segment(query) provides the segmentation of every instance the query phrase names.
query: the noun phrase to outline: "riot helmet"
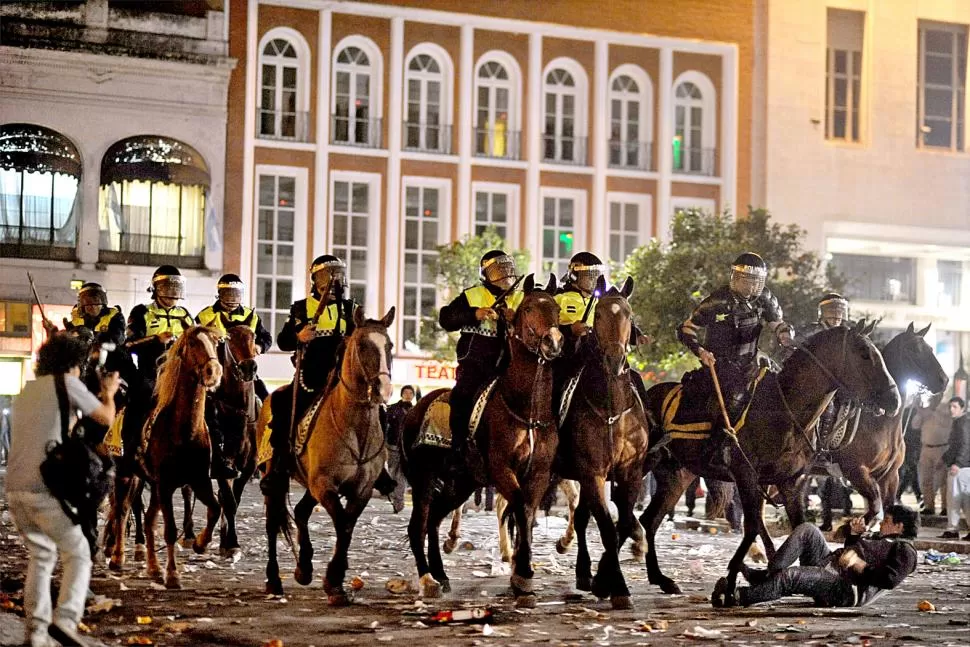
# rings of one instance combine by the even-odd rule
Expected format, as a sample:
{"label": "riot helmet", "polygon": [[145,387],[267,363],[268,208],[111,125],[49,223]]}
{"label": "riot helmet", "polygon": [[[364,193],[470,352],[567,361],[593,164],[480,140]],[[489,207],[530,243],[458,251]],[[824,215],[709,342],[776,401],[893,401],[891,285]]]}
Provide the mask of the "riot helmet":
{"label": "riot helmet", "polygon": [[599,276],[604,276],[608,270],[608,266],[602,262],[600,258],[589,252],[581,252],[574,255],[570,260],[568,267],[567,282],[581,291],[584,295],[592,295]]}
{"label": "riot helmet", "polygon": [[150,290],[155,298],[162,297],[169,299],[179,300],[184,298],[185,285],[185,281],[180,272],[177,268],[171,265],[164,265],[156,269],[151,280],[152,286]]}
{"label": "riot helmet", "polygon": [[93,316],[98,315],[107,304],[107,296],[105,291],[100,284],[93,282],[85,282],[78,291],[78,308],[82,315]]}
{"label": "riot helmet", "polygon": [[743,299],[747,300],[759,297],[764,289],[767,275],[767,266],[761,256],[752,252],[747,252],[738,256],[732,265],[732,272],[730,280],[730,289],[734,294]]}
{"label": "riot helmet", "polygon": [[500,290],[508,290],[518,279],[514,258],[504,251],[495,249],[488,252],[481,257],[480,264],[480,277],[483,283],[494,286]]}
{"label": "riot helmet", "polygon": [[838,293],[830,292],[821,297],[818,302],[818,321],[825,329],[837,327],[843,325],[848,321],[849,311],[849,303],[847,299]]}
{"label": "riot helmet", "polygon": [[313,261],[309,269],[314,292],[323,297],[323,292],[329,289],[329,295],[336,297],[341,294],[345,286],[346,278],[346,264],[336,256],[327,254],[316,257]]}
{"label": "riot helmet", "polygon": [[217,283],[218,299],[224,309],[231,312],[242,304],[244,289],[244,284],[239,276],[235,274],[224,274]]}

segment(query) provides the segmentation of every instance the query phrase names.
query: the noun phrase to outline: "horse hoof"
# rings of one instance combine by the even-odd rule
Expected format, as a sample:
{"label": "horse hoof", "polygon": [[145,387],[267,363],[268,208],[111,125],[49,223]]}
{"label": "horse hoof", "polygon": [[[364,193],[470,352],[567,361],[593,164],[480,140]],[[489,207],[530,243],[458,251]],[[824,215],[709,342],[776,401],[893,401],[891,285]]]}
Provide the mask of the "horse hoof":
{"label": "horse hoof", "polygon": [[440,598],[442,593],[440,583],[438,582],[429,573],[422,576],[419,581],[419,585],[422,597],[427,598]]}
{"label": "horse hoof", "polygon": [[582,591],[588,592],[592,590],[592,578],[589,576],[577,576],[576,581],[576,589]]}
{"label": "horse hoof", "polygon": [[611,598],[611,605],[613,610],[630,610],[634,609],[631,597],[627,595],[615,596]]}
{"label": "horse hoof", "polygon": [[149,567],[146,571],[147,577],[151,580],[158,583],[164,583],[164,578],[161,571],[158,567],[153,568]]}
{"label": "horse hoof", "polygon": [[137,544],[135,547],[133,559],[137,562],[144,562],[147,558],[147,551],[145,545],[141,544]]}
{"label": "horse hoof", "polygon": [[443,542],[442,549],[447,554],[451,554],[455,550],[457,543],[455,539],[449,538]]}
{"label": "horse hoof", "polygon": [[177,590],[182,588],[179,576],[173,573],[171,573],[166,576],[164,583],[165,588],[172,590]]}
{"label": "horse hoof", "polygon": [[593,595],[602,600],[610,597],[610,588],[606,582],[600,577],[593,577],[592,584],[590,591]]}
{"label": "horse hoof", "polygon": [[666,594],[681,594],[682,592],[680,588],[676,583],[671,580],[666,581],[668,582],[662,582],[660,585],[662,592]]}
{"label": "horse hoof", "polygon": [[267,580],[266,584],[264,589],[266,594],[271,595],[282,596],[284,592],[282,584],[280,580],[276,579],[277,580]]}
{"label": "horse hoof", "polygon": [[647,553],[647,548],[640,544],[635,542],[631,544],[630,550],[632,555],[635,560],[639,561],[644,559]]}
{"label": "horse hoof", "polygon": [[220,553],[222,557],[232,564],[234,564],[240,561],[243,555],[241,548],[237,547],[233,548],[225,549],[220,549]]}
{"label": "horse hoof", "polygon": [[294,570],[294,579],[303,586],[307,586],[311,584],[313,579],[313,570],[312,565],[305,570],[299,564]]}
{"label": "horse hoof", "polygon": [[339,591],[339,592],[328,594],[327,598],[328,600],[328,605],[332,607],[346,607],[350,605],[351,601],[348,595],[343,591]]}
{"label": "horse hoof", "polygon": [[516,609],[534,609],[537,605],[537,596],[533,593],[526,593],[516,596],[515,605]]}
{"label": "horse hoof", "polygon": [[206,553],[207,544],[201,544],[198,539],[192,544],[192,548],[195,553],[200,555]]}
{"label": "horse hoof", "polygon": [[566,554],[569,550],[571,546],[571,542],[565,542],[561,537],[556,543],[556,549],[557,553],[562,554]]}
{"label": "horse hoof", "polygon": [[108,562],[108,569],[113,572],[117,573],[121,573],[123,571],[124,561],[113,558]]}
{"label": "horse hoof", "polygon": [[503,554],[501,560],[504,563],[511,563],[511,555],[505,554]]}
{"label": "horse hoof", "polygon": [[510,582],[513,593],[518,597],[524,595],[534,595],[533,584],[533,579],[530,577],[526,577],[513,573],[510,578]]}
{"label": "horse hoof", "polygon": [[449,579],[446,578],[440,581],[441,589],[442,593],[447,594],[451,592],[451,587]]}
{"label": "horse hoof", "polygon": [[185,536],[177,542],[181,547],[186,548],[193,547],[196,540],[196,536]]}

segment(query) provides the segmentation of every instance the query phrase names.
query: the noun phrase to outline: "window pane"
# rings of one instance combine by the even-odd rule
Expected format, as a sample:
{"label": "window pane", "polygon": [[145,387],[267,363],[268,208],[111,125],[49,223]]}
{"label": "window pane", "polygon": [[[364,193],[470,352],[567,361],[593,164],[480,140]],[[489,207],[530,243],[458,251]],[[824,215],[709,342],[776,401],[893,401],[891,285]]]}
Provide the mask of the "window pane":
{"label": "window pane", "polygon": [[295,206],[295,178],[284,176],[279,178],[279,189],[278,204],[282,207],[291,207]]}
{"label": "window pane", "polygon": [[495,222],[506,222],[507,210],[507,195],[503,193],[495,193],[493,196],[492,219]]}
{"label": "window pane", "polygon": [[638,215],[639,210],[637,204],[633,203],[628,203],[624,205],[625,219],[625,228],[627,232],[636,232],[639,230]]}
{"label": "window pane", "polygon": [[358,183],[353,184],[353,204],[352,208],[355,213],[369,213],[369,188],[368,184]]}
{"label": "window pane", "polygon": [[259,244],[257,247],[257,273],[264,275],[273,275],[275,267],[273,261],[273,244]]}
{"label": "window pane", "polygon": [[[292,289],[292,280],[282,279],[276,281],[276,308],[287,312],[293,300]],[[284,323],[286,315],[285,314],[280,316],[283,317]]]}
{"label": "window pane", "polygon": [[621,226],[620,218],[621,204],[615,202],[610,204],[610,228],[613,230],[619,230]]}
{"label": "window pane", "polygon": [[544,200],[544,225],[556,225],[555,210],[556,207],[554,198],[546,197]]}
{"label": "window pane", "polygon": [[948,31],[942,31],[927,29],[925,31],[925,48],[927,52],[935,52],[947,54],[951,54],[953,49],[953,34]]}
{"label": "window pane", "polygon": [[475,216],[476,222],[486,222],[489,220],[488,207],[488,200],[489,194],[484,192],[476,192],[475,197]]}
{"label": "window pane", "polygon": [[277,245],[276,252],[277,250],[276,274],[279,276],[291,276],[294,274],[293,257],[293,246],[285,244]]}
{"label": "window pane", "polygon": [[278,229],[276,233],[276,239],[279,241],[294,241],[294,212],[287,210],[280,210],[278,213]]}
{"label": "window pane", "polygon": [[274,235],[274,213],[272,209],[260,209],[258,217],[258,229],[257,238],[263,240],[272,240]]}
{"label": "window pane", "polygon": [[334,207],[335,211],[346,212],[348,209],[348,192],[349,190],[348,183],[344,182],[334,182]]}
{"label": "window pane", "polygon": [[559,199],[559,206],[560,211],[559,218],[559,224],[564,227],[572,227],[573,223],[573,214],[574,204],[572,199]]}
{"label": "window pane", "polygon": [[924,73],[925,82],[931,84],[949,86],[953,86],[953,62],[952,57],[944,56],[927,55],[925,58]]}
{"label": "window pane", "polygon": [[939,117],[950,118],[953,106],[953,92],[949,90],[939,90],[927,88],[925,92],[925,115],[932,117]]}

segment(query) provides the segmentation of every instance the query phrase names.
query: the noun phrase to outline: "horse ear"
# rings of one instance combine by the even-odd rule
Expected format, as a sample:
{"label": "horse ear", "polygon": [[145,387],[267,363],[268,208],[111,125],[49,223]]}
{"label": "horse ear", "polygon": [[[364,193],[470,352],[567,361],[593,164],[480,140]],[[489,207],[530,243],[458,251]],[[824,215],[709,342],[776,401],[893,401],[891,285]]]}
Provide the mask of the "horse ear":
{"label": "horse ear", "polygon": [[544,291],[551,295],[555,295],[558,289],[558,284],[557,279],[554,273],[550,273],[550,277],[548,282],[545,287]]}
{"label": "horse ear", "polygon": [[250,310],[250,312],[246,319],[243,321],[243,325],[244,325],[251,328],[255,314],[255,310]]}
{"label": "horse ear", "polygon": [[353,316],[353,320],[356,327],[360,327],[364,326],[366,322],[366,318],[363,311],[363,307],[358,306],[354,308]]}
{"label": "horse ear", "polygon": [[907,333],[915,333],[914,322],[911,321],[908,326],[906,330]]}
{"label": "horse ear", "polygon": [[866,323],[865,319],[861,319],[857,322],[853,328],[853,332],[858,334],[862,334],[862,331]]}
{"label": "horse ear", "polygon": [[523,290],[524,293],[527,294],[531,292],[535,289],[534,274],[529,274],[524,281]]}
{"label": "horse ear", "polygon": [[878,322],[877,320],[873,320],[864,328],[862,334],[867,337],[871,335],[875,328]]}
{"label": "horse ear", "polygon": [[924,328],[917,332],[916,333],[920,338],[925,337],[925,336],[929,331],[932,324],[932,322],[929,324]]}
{"label": "horse ear", "polygon": [[[219,314],[219,319],[221,323],[223,328],[227,329],[232,326],[230,321],[224,312],[220,311]],[[211,327],[215,328],[214,324],[216,320],[212,320],[208,325]]]}
{"label": "horse ear", "polygon": [[634,288],[635,283],[632,276],[628,276],[625,281],[620,291],[621,296],[628,299],[632,295]]}
{"label": "horse ear", "polygon": [[381,320],[381,324],[386,328],[390,328],[394,320],[396,309],[395,305],[391,307],[384,317]]}
{"label": "horse ear", "polygon": [[601,274],[597,279],[594,289],[594,295],[605,295],[607,290],[606,285],[606,281],[605,276]]}

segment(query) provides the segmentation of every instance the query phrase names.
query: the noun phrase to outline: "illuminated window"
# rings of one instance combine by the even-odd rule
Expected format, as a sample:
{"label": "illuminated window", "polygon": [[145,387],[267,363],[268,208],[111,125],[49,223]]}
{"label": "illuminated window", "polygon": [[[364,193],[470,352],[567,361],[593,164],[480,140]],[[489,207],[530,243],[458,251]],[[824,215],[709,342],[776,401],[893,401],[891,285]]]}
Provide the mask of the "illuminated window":
{"label": "illuminated window", "polygon": [[826,52],[826,114],[825,135],[827,139],[857,142],[860,138],[860,109],[863,37],[865,14],[861,12],[828,8],[828,44]]}
{"label": "illuminated window", "polygon": [[366,307],[371,263],[377,259],[378,254],[370,248],[369,229],[372,225],[371,214],[371,186],[370,182],[334,181],[332,185],[332,253],[342,259],[347,265],[347,279],[349,286],[350,297],[357,303]]}
{"label": "illuminated window", "polygon": [[100,257],[102,262],[153,265],[168,263],[184,268],[198,268],[203,266],[204,244],[204,225],[210,180],[207,165],[198,152],[186,144],[158,136],[138,136],[118,142],[109,148],[102,160],[99,216],[100,234]]}
{"label": "illuminated window", "polygon": [[543,198],[542,253],[542,271],[544,275],[551,272],[560,277],[566,273],[569,261],[574,252],[577,220],[576,208],[576,202],[573,198],[549,196]]}
{"label": "illuminated window", "polygon": [[8,124],[0,127],[0,257],[40,258],[69,260],[75,257],[79,201],[78,188],[81,175],[81,162],[79,152],[68,139],[53,130],[29,124]]}
{"label": "illuminated window", "polygon": [[303,48],[292,39],[285,37],[272,37],[266,42],[260,53],[260,93],[258,113],[258,136],[264,138],[308,141],[308,111],[307,90],[308,63],[301,56]]}
{"label": "illuminated window", "polygon": [[651,164],[651,98],[652,92],[649,78],[641,68],[633,65],[624,65],[614,71],[610,84],[610,122],[609,163],[610,167],[650,170]]}
{"label": "illuminated window", "polygon": [[418,351],[421,321],[434,317],[438,292],[436,267],[438,256],[438,246],[446,240],[447,186],[444,182],[422,179],[410,179],[405,181],[405,194],[403,233],[403,294],[401,318],[402,324],[402,336],[406,350]]}
{"label": "illuminated window", "polygon": [[440,47],[429,44],[422,44],[413,49],[405,68],[405,83],[406,91],[405,104],[404,149],[446,153],[451,153],[450,99],[451,95],[451,65],[447,55]]}
{"label": "illuminated window", "polygon": [[964,150],[964,113],[967,54],[967,26],[938,23],[920,22],[919,29],[918,104],[917,141],[922,146],[960,151]]}
{"label": "illuminated window", "polygon": [[291,304],[294,300],[294,275],[295,229],[296,211],[306,207],[297,204],[296,192],[297,178],[283,175],[259,174],[258,179],[258,209],[255,256],[255,279],[254,300],[257,314],[275,339],[287,319]]}
{"label": "illuminated window", "polygon": [[587,92],[586,77],[582,67],[570,59],[556,59],[546,73],[544,79],[544,160],[550,162],[586,165],[586,110]]}
{"label": "illuminated window", "polygon": [[520,159],[520,138],[518,108],[520,80],[518,68],[514,59],[505,52],[493,51],[483,56],[476,73],[475,155],[507,159]]}
{"label": "illuminated window", "polygon": [[686,173],[711,176],[715,174],[716,141],[715,136],[715,94],[714,87],[709,78],[697,71],[688,71],[679,76],[674,85],[673,107],[674,111],[674,136],[672,144],[673,168],[674,173]]}
{"label": "illuminated window", "polygon": [[351,36],[341,42],[335,52],[333,67],[332,126],[331,131],[332,143],[366,147],[381,147],[381,122],[377,116],[380,112],[380,90],[382,82],[380,52],[372,42],[359,36]]}

